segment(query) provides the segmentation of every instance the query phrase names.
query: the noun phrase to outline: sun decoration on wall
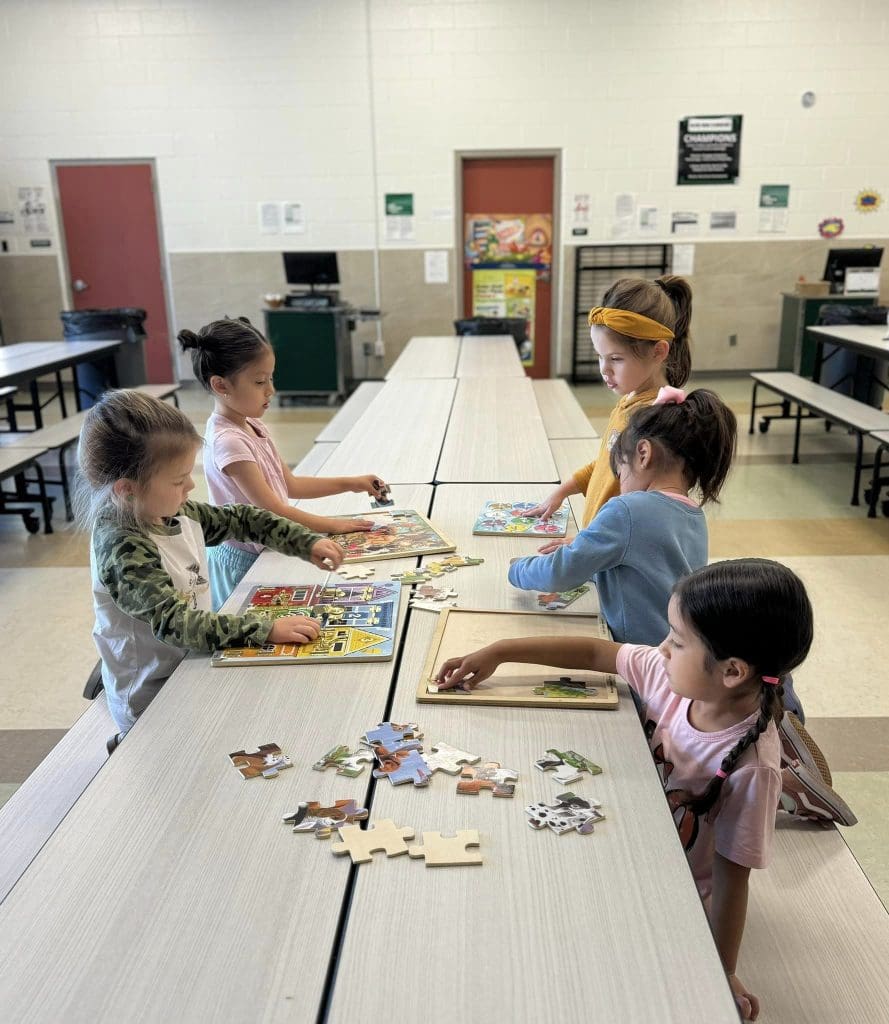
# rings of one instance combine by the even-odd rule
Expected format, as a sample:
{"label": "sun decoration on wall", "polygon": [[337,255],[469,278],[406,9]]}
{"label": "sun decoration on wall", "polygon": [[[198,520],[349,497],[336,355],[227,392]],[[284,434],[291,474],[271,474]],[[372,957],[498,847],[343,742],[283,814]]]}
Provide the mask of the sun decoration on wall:
{"label": "sun decoration on wall", "polygon": [[855,201],[855,205],[858,212],[865,213],[874,212],[882,205],[882,197],[879,192],[873,189],[865,189],[858,193]]}
{"label": "sun decoration on wall", "polygon": [[821,221],[818,226],[819,233],[822,238],[830,239],[835,238],[842,234],[844,227],[844,222],[842,218],[838,217],[830,217]]}

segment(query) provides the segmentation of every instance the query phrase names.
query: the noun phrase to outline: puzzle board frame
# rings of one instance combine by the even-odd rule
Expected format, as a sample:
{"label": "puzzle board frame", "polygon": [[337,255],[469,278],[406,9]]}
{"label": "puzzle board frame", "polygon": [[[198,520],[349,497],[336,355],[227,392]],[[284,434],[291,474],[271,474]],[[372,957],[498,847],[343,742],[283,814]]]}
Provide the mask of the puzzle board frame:
{"label": "puzzle board frame", "polygon": [[[424,516],[415,510],[374,509],[370,512],[351,515],[345,518],[359,518],[371,520],[375,522],[389,520],[396,528],[400,521],[422,528],[427,535],[431,535],[426,541],[407,546],[398,550],[387,550],[374,552],[373,548],[362,547],[376,533],[379,538],[379,531],[359,531],[338,535],[332,539],[344,547],[345,554],[343,564],[448,553],[456,551],[457,546]],[[393,512],[401,512],[405,514],[393,516]]]}
{"label": "puzzle board frame", "polygon": [[535,524],[528,526],[516,526],[511,529],[509,524],[527,517],[515,515],[515,511],[525,506],[533,507],[535,503],[523,501],[508,502],[489,500],[478,515],[473,526],[473,536],[531,537],[541,539],[561,539],[567,536],[568,527],[573,519],[571,507],[567,501],[563,502],[553,517],[545,521],[535,516]]}
{"label": "puzzle board frame", "polygon": [[[215,651],[211,659],[212,667],[242,667],[278,665],[337,663],[392,660],[395,652],[399,609],[402,588],[398,581],[370,579],[365,581],[330,580],[325,587],[318,583],[304,584],[263,584],[252,587],[237,614],[260,611],[273,619],[289,614],[319,617],[318,609],[323,607],[336,621],[323,620],[321,638],[311,644],[268,644],[261,647],[233,647]],[[277,592],[281,595],[280,603],[274,599]]]}
{"label": "puzzle board frame", "polygon": [[[429,681],[437,668],[449,658],[470,653],[497,640],[534,636],[588,636],[595,638],[610,639],[606,624],[599,615],[555,615],[545,612],[523,611],[500,611],[458,608],[445,608],[440,614],[416,694],[416,702],[469,705],[616,710],[619,700],[615,677],[610,674],[510,663],[500,665],[494,674],[469,693],[459,690],[429,691]],[[590,682],[598,692],[586,698],[559,698],[533,694],[533,687],[569,674],[574,678]]]}

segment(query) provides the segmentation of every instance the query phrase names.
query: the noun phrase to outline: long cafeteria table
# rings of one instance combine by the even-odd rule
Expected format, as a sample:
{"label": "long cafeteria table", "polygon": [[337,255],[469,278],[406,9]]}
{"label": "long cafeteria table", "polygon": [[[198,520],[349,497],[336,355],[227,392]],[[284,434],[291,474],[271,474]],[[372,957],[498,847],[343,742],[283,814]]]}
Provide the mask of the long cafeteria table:
{"label": "long cafeteria table", "polygon": [[442,377],[446,378],[455,377],[462,339],[458,336],[413,336],[386,375],[387,380],[399,377],[414,379],[422,379]]}

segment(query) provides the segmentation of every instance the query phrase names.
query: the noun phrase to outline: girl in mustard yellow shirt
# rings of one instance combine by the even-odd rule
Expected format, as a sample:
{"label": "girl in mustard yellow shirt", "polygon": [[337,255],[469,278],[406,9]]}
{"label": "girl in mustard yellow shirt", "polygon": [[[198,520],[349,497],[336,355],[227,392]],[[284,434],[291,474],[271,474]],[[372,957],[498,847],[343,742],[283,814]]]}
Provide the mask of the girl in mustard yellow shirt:
{"label": "girl in mustard yellow shirt", "polygon": [[[584,493],[586,501],[581,528],[585,528],[605,502],[619,493],[619,484],[611,469],[609,455],[615,439],[638,407],[652,404],[660,388],[665,386],[682,387],[688,380],[691,368],[689,330],[692,308],[692,289],[684,279],[674,276],[664,276],[653,281],[637,278],[619,279],[605,294],[602,305],[591,310],[589,316],[592,343],[597,353],[603,380],[608,389],[620,397],[609,419],[596,460],[575,472],[539,506],[526,514],[551,515],[570,495]],[[565,541],[552,541],[539,550],[548,553]]]}

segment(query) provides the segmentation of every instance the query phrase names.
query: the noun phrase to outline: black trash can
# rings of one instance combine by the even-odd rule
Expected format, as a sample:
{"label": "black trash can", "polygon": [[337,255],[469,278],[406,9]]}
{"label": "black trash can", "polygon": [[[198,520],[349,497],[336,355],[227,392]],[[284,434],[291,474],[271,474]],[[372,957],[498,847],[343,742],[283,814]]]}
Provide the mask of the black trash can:
{"label": "black trash can", "polygon": [[521,358],[526,358],[529,353],[529,345],[527,339],[527,322],[525,318],[519,317],[484,317],[480,316],[455,320],[454,325],[457,335],[510,335],[514,338]]}
{"label": "black trash can", "polygon": [[[148,382],[144,347],[146,310],[123,306],[123,308],[73,310],[60,312],[65,340],[78,341],[121,340],[125,342],[112,356],[118,387],[134,387]],[[113,383],[108,372],[108,360],[78,364],[77,369],[81,409],[90,408],[102,393]]]}

